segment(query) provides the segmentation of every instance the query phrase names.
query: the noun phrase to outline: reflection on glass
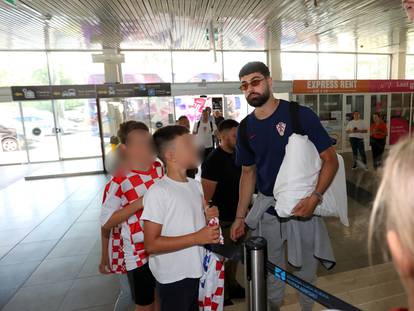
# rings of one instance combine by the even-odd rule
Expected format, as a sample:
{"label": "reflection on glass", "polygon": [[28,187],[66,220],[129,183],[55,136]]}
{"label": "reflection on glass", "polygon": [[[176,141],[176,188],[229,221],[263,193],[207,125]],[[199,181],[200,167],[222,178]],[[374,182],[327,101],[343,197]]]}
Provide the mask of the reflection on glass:
{"label": "reflection on glass", "polygon": [[22,102],[23,116],[18,119],[23,120],[28,145],[29,161],[34,162],[56,160],[59,158],[58,152],[57,141],[55,130],[55,125],[52,106],[52,101],[27,101]]}
{"label": "reflection on glass", "polygon": [[390,139],[389,141],[390,145],[396,144],[402,137],[406,136],[409,132],[410,105],[411,101],[411,94],[391,94],[391,107],[390,130]]}
{"label": "reflection on glass", "polygon": [[248,112],[247,111],[248,104],[244,96],[245,95],[225,95],[227,104],[224,110],[224,117],[226,118],[233,119],[239,122],[246,116]]}
{"label": "reflection on glass", "polygon": [[390,55],[381,55],[369,54],[371,55],[363,54],[358,54],[357,57],[357,75],[358,75],[357,79],[389,79],[389,73]]}
{"label": "reflection on glass", "polygon": [[[139,121],[145,123],[150,128],[155,129],[155,122],[152,127],[150,120],[150,109],[148,99],[147,97],[137,97],[135,98],[127,98],[117,99],[109,98],[100,100],[101,110],[101,116],[102,120],[105,151],[109,153],[110,147],[110,138],[117,135],[117,132],[121,123],[126,121],[133,120]],[[154,115],[154,123],[159,116],[163,115],[162,109],[160,109],[156,106],[154,106],[154,111],[158,111]],[[152,102],[156,105],[157,100]]]}
{"label": "reflection on glass", "polygon": [[282,79],[287,80],[317,79],[317,70],[318,72],[317,63],[317,53],[294,53],[282,52],[281,55]]}
{"label": "reflection on glass", "polygon": [[297,102],[300,104],[310,108],[311,109],[316,113],[317,113],[317,95],[297,95]]}
{"label": "reflection on glass", "polygon": [[191,130],[194,126],[194,125],[200,118],[202,111],[207,107],[212,107],[212,98],[217,97],[222,97],[222,95],[209,95],[201,98],[196,96],[175,96],[175,115],[177,120],[181,116],[185,115],[189,119],[190,123]]}
{"label": "reflection on glass", "polygon": [[92,52],[49,52],[49,60],[52,84],[56,85],[77,84],[100,84],[104,83],[104,65],[101,63],[92,63]]}
{"label": "reflection on glass", "polygon": [[319,53],[319,79],[355,79],[355,54],[343,54],[323,53]]}
{"label": "reflection on glass", "polygon": [[55,101],[55,109],[57,113],[60,131],[59,132],[61,144],[61,158],[72,158],[98,156],[101,154],[100,145],[99,129],[98,124],[96,102],[95,100],[81,99],[71,99],[69,100],[61,100]]}
{"label": "reflection on glass", "polygon": [[25,85],[49,85],[49,78],[47,68],[46,52],[0,52],[0,86]]}
{"label": "reflection on glass", "polygon": [[319,110],[319,114],[322,125],[324,126],[330,136],[336,144],[335,145],[337,149],[342,149],[342,143],[343,139],[342,134],[342,95],[334,95],[319,95],[320,105]]}
{"label": "reflection on glass", "polygon": [[151,129],[153,132],[157,129],[164,126],[169,125],[175,124],[174,108],[173,97],[150,97],[149,99],[150,119]]}
{"label": "reflection on glass", "polygon": [[222,53],[217,51],[217,61],[214,62],[213,54],[210,52],[190,51],[192,52],[177,52],[172,52],[173,58],[174,82],[199,82],[203,80],[210,82],[222,81]]}
{"label": "reflection on glass", "polygon": [[414,79],[414,55],[406,55],[406,69],[405,78],[408,79]]}
{"label": "reflection on glass", "polygon": [[127,51],[121,53],[125,55],[125,61],[122,65],[123,81],[125,83],[149,83],[172,82],[171,61],[171,52],[143,51],[139,51],[127,52]]}
{"label": "reflection on glass", "polygon": [[374,95],[371,95],[371,125],[372,123],[372,115],[375,113],[379,113],[384,122],[387,123],[388,117],[387,102],[388,104],[388,95],[385,95],[378,94]]}
{"label": "reflection on glass", "polygon": [[7,102],[3,103],[0,103],[0,164],[24,163],[28,161],[26,150],[22,121],[20,115],[20,110],[17,102]]}
{"label": "reflection on glass", "polygon": [[266,52],[223,52],[224,74],[224,81],[239,81],[239,72],[242,67],[249,62],[258,61],[262,62],[266,64],[267,62],[267,56]]}

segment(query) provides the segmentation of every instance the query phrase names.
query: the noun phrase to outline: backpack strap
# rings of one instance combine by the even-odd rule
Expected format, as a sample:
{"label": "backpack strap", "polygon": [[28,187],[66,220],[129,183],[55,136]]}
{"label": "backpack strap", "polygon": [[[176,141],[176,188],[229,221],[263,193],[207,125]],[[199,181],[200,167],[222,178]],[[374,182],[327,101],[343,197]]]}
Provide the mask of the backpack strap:
{"label": "backpack strap", "polygon": [[247,116],[240,122],[239,127],[238,134],[240,141],[241,145],[252,155],[254,155],[255,154],[250,144],[247,134],[247,117],[249,116]]}
{"label": "backpack strap", "polygon": [[196,134],[198,134],[201,120],[200,119],[197,123],[196,132]]}
{"label": "backpack strap", "polygon": [[305,134],[302,127],[301,128],[299,117],[299,110],[300,106],[297,102],[291,101],[289,104],[290,114],[292,125],[293,133],[301,135],[303,135]]}

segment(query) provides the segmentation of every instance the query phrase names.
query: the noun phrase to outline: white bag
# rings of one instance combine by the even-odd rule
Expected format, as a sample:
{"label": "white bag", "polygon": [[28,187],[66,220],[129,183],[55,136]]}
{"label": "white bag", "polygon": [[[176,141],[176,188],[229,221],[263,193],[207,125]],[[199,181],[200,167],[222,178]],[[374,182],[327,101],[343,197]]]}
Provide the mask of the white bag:
{"label": "white bag", "polygon": [[[308,136],[304,136],[296,134],[292,134],[286,147],[286,153],[282,163],[275,183],[273,192],[276,202],[275,209],[279,217],[286,218],[292,216],[292,211],[301,199],[310,196],[316,187],[322,164],[319,154],[313,143],[309,141]],[[338,155],[339,168],[332,183],[323,196],[323,201],[315,210],[314,215],[330,217],[339,217],[341,222],[346,226],[349,226],[347,211],[347,200],[345,171],[344,162],[342,156]]]}

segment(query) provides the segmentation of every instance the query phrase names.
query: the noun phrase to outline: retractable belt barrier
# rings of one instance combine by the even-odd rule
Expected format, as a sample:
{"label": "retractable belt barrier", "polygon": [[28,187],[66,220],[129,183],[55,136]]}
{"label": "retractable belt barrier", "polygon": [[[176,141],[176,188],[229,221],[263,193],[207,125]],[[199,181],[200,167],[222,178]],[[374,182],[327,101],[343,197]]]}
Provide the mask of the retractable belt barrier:
{"label": "retractable belt barrier", "polygon": [[267,260],[267,241],[262,237],[251,237],[244,242],[244,247],[232,245],[209,245],[205,247],[230,260],[239,261],[243,261],[245,268],[248,311],[267,311],[267,298],[266,277],[268,272],[276,278],[284,282],[323,306],[332,309],[344,311],[361,311],[361,310],[344,301],[309,283],[276,265]]}

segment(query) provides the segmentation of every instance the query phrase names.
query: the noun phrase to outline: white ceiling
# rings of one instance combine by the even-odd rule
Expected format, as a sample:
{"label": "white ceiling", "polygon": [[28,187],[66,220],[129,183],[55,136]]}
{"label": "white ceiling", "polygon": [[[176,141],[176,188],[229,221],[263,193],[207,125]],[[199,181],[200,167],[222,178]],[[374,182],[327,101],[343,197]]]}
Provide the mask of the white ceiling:
{"label": "white ceiling", "polygon": [[413,25],[409,23],[401,5],[401,0],[22,0],[13,5],[0,0],[0,49],[100,49],[104,47],[131,49],[210,49],[210,43],[207,39],[206,33],[211,23],[217,31],[216,48],[227,50],[261,50],[271,48],[286,50],[365,52],[390,53],[407,38],[408,51],[414,51]]}

